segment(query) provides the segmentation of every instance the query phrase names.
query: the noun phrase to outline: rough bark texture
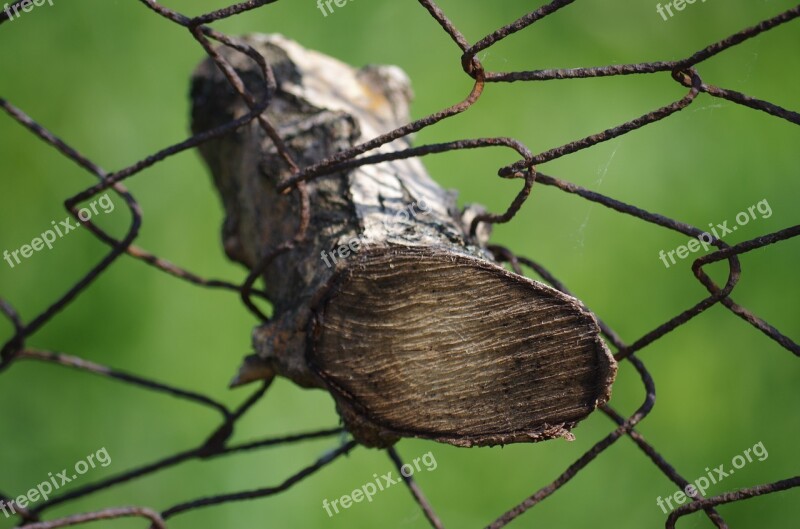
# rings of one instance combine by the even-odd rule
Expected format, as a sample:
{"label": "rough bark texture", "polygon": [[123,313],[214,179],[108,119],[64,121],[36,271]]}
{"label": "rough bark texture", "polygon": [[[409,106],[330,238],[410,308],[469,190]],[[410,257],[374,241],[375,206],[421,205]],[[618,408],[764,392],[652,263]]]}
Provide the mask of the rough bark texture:
{"label": "rough bark texture", "polygon": [[[505,271],[484,249],[489,233],[484,227],[475,239],[468,236],[468,224],[480,208],[457,209],[454,193],[440,189],[416,159],[379,164],[315,179],[308,184],[312,216],[307,241],[275,259],[263,275],[274,307],[274,319],[254,330],[255,355],[246,361],[235,383],[279,374],[303,386],[328,389],[351,433],[365,445],[385,446],[404,436],[427,438],[462,446],[501,444],[571,436],[570,429],[607,398],[617,367],[599,335],[595,319],[576,300],[538,282]],[[301,167],[406,123],[411,93],[406,75],[396,67],[368,67],[358,70],[276,35],[255,35],[244,39],[267,58],[279,82],[266,113]],[[222,233],[227,256],[252,269],[266,249],[293,238],[297,228],[299,206],[296,193],[281,195],[275,185],[291,174],[258,124],[254,122],[223,138],[206,144],[200,149],[211,170],[227,214]],[[247,108],[212,62],[200,64],[193,78],[193,128],[197,133],[247,113]],[[221,48],[257,99],[264,96],[265,84],[255,64],[242,54]],[[400,140],[381,149],[385,152],[408,146]]]}

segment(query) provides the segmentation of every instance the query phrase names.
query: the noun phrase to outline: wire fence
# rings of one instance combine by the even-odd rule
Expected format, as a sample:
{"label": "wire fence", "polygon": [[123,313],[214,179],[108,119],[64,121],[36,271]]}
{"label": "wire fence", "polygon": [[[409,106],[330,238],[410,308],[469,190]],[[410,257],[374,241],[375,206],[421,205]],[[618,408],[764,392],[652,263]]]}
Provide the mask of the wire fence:
{"label": "wire fence", "polygon": [[[267,380],[236,409],[231,409],[209,397],[58,352],[30,349],[25,343],[125,254],[194,285],[238,291],[246,305],[264,320],[251,298],[266,296],[252,286],[272,259],[304,240],[311,206],[303,183],[314,178],[358,166],[449,151],[503,146],[518,151],[521,160],[498,170],[501,177],[524,180],[522,189],[504,214],[485,214],[473,222],[501,223],[511,220],[537,185],[547,185],[649,223],[693,237],[705,235],[701,229],[634,206],[538,171],[536,166],[604,142],[659,121],[690,106],[702,92],[800,125],[800,114],[735,91],[706,83],[697,68],[702,62],[800,16],[800,5],[711,44],[682,60],[581,68],[501,72],[486,71],[477,55],[512,34],[525,29],[575,1],[555,0],[470,44],[433,0],[418,0],[460,50],[460,62],[464,72],[475,81],[465,100],[307,167],[299,167],[264,113],[269,101],[258,101],[249,93],[234,69],[212,46],[212,40],[250,57],[260,66],[267,87],[274,86],[275,78],[267,61],[247,45],[206,25],[271,4],[277,0],[250,0],[194,17],[185,16],[152,0],[140,0],[152,12],[188,30],[252,110],[247,115],[163,149],[115,173],[104,170],[5,99],[0,99],[0,106],[23,127],[97,178],[98,183],[65,200],[66,210],[111,249],[106,256],[44,311],[25,323],[10,303],[0,298],[0,309],[16,331],[0,350],[0,375],[15,362],[31,360],[61,365],[195,403],[219,412],[222,422],[198,446],[53,497],[28,510],[0,492],[0,499],[14,507],[25,529],[48,529],[119,517],[140,517],[150,520],[152,528],[167,528],[167,520],[188,511],[232,502],[278,495],[358,446],[350,440],[275,486],[196,499],[177,504],[160,512],[144,507],[113,508],[43,522],[42,514],[56,506],[137,479],[141,479],[189,460],[203,460],[311,439],[342,435],[341,427],[241,444],[229,443],[237,422],[264,396],[271,384]],[[298,195],[302,204],[296,237],[274,248],[265,248],[262,260],[240,285],[202,277],[135,246],[142,218],[138,203],[121,182],[170,157],[226,134],[255,119],[270,137],[293,175],[278,187]],[[681,99],[622,124],[535,155],[519,141],[508,138],[476,138],[416,147],[393,153],[362,156],[387,143],[416,132],[469,109],[491,83],[650,74],[670,71],[674,81],[688,89]],[[690,484],[635,428],[655,407],[655,384],[638,352],[718,303],[796,356],[800,356],[800,345],[730,297],[742,274],[738,256],[800,235],[799,224],[731,246],[713,238],[717,250],[694,261],[692,269],[697,280],[708,290],[709,296],[630,343],[625,341],[600,319],[603,336],[616,348],[616,360],[630,362],[638,373],[647,396],[632,416],[625,417],[606,404],[601,409],[616,426],[550,483],[499,515],[488,527],[500,529],[559,490],[620,438],[628,436],[663,474],[682,489]],[[800,486],[800,475],[707,498],[699,497],[675,510],[667,517],[666,528],[673,528],[680,517],[702,510],[717,528],[729,527],[715,507]],[[111,188],[124,200],[133,217],[125,237],[116,239],[91,222],[78,219],[78,204]],[[568,289],[542,265],[497,245],[490,248],[496,257],[521,274],[524,265],[554,287],[568,293]],[[403,478],[433,528],[444,526],[412,477]],[[729,263],[726,284],[718,286],[703,269],[719,260]],[[386,452],[399,470],[404,462],[393,447]],[[0,14],[0,23],[9,19],[6,12]],[[18,7],[24,2],[17,0],[10,7]]]}

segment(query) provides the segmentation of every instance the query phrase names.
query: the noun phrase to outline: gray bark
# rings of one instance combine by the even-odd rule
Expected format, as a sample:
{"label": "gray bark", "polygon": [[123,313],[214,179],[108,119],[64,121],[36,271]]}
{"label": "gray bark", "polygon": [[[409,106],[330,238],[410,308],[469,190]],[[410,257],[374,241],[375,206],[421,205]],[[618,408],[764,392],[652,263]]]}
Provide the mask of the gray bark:
{"label": "gray bark", "polygon": [[[578,301],[540,283],[508,272],[496,264],[485,248],[489,233],[485,226],[471,239],[468,224],[481,208],[456,209],[456,194],[439,188],[416,159],[382,163],[317,178],[307,183],[312,213],[306,240],[272,262],[264,274],[267,292],[274,306],[274,319],[253,331],[255,354],[247,360],[234,383],[280,375],[304,386],[329,390],[350,432],[365,445],[385,446],[404,436],[423,437],[462,446],[501,444],[571,436],[570,429],[609,396],[617,365],[600,337],[595,319]],[[368,67],[357,70],[277,35],[255,35],[245,39],[271,63],[279,82],[266,113],[301,168],[406,123],[411,92],[407,76],[396,67]],[[228,257],[252,269],[266,249],[292,239],[297,230],[300,204],[296,193],[279,194],[275,186],[291,174],[272,142],[255,121],[230,134],[200,147],[225,206],[224,247]],[[193,78],[193,130],[203,131],[245,114],[248,108],[209,59],[199,66]],[[258,100],[265,95],[265,84],[255,64],[243,54],[220,48]],[[381,148],[386,153],[409,146],[403,139]]]}

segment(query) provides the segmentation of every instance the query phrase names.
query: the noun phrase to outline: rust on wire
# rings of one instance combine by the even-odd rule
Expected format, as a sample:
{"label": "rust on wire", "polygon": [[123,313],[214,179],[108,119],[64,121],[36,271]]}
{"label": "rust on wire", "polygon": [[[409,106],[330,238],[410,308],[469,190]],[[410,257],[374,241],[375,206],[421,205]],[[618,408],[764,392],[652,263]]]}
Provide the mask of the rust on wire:
{"label": "rust on wire", "polygon": [[[166,519],[197,508],[271,496],[286,490],[357,447],[351,440],[273,486],[185,501],[159,513],[146,507],[110,508],[43,522],[40,514],[58,505],[197,459],[204,460],[241,452],[342,434],[341,427],[233,445],[228,444],[237,422],[268,392],[269,379],[235,410],[206,396],[117,370],[72,355],[26,348],[26,341],[76,298],[125,253],[160,270],[196,285],[237,291],[247,307],[264,320],[269,319],[251,300],[253,294],[265,299],[265,292],[252,287],[273,258],[289,250],[305,238],[311,209],[304,182],[320,176],[385,161],[459,150],[501,146],[514,149],[522,159],[499,170],[500,177],[525,180],[522,189],[504,214],[485,214],[473,219],[472,232],[482,223],[509,222],[535,189],[533,184],[546,185],[655,225],[696,238],[703,230],[539,172],[536,166],[576,152],[662,120],[690,106],[701,92],[800,125],[800,113],[748,95],[706,83],[697,69],[702,62],[800,16],[800,5],[709,45],[682,60],[576,68],[486,73],[476,54],[572,4],[574,0],[553,0],[471,44],[433,0],[418,1],[461,51],[454,58],[475,84],[461,102],[343,151],[309,167],[298,167],[277,131],[264,114],[270,97],[257,102],[231,64],[211,44],[210,39],[250,57],[260,68],[267,94],[275,89],[275,77],[269,64],[253,48],[206,25],[272,4],[278,0],[249,0],[193,17],[168,9],[154,0],[140,0],[146,8],[189,31],[251,110],[248,114],[164,148],[131,165],[110,174],[2,97],[0,107],[24,128],[100,181],[65,201],[65,207],[77,220],[77,205],[110,188],[123,199],[131,214],[131,223],[123,239],[115,239],[89,221],[79,221],[111,250],[94,267],[30,321],[24,321],[10,303],[0,297],[0,311],[12,325],[15,333],[0,348],[0,376],[19,360],[45,362],[108,378],[196,403],[221,413],[223,422],[195,447],[131,469],[111,477],[53,497],[31,509],[16,508],[25,529],[48,529],[123,517],[149,518],[153,528],[166,529]],[[138,203],[121,182],[172,156],[226,134],[255,120],[272,141],[292,175],[281,184],[281,191],[298,193],[300,205],[295,236],[274,248],[264,248],[260,262],[239,285],[227,281],[206,279],[134,245],[143,218]],[[377,148],[468,110],[480,97],[488,83],[540,81],[665,73],[690,90],[683,98],[621,124],[535,155],[522,143],[512,138],[477,138],[420,146],[392,153],[369,154]],[[637,411],[626,419],[607,404],[601,407],[616,427],[551,482],[507,510],[487,526],[500,529],[560,489],[617,440],[627,435],[666,477],[683,489],[689,482],[635,429],[656,403],[655,382],[636,353],[718,303],[796,356],[800,354],[800,345],[730,297],[741,275],[738,256],[800,236],[800,226],[793,226],[731,246],[717,239],[711,243],[719,249],[694,261],[692,270],[710,295],[628,344],[599,319],[604,336],[617,349],[616,360],[630,362],[640,375],[645,399]],[[699,496],[670,514],[665,527],[673,528],[679,518],[701,510],[718,529],[728,525],[714,507],[800,486],[800,476],[703,498]],[[523,264],[552,286],[568,294],[566,287],[538,263],[498,246],[489,247],[496,257],[521,274]],[[444,527],[414,479],[403,478],[431,526],[437,529]],[[705,265],[727,260],[730,274],[721,288],[702,270]],[[399,469],[403,462],[393,447],[386,450]],[[0,24],[8,20],[6,12],[0,12]],[[10,7],[18,7],[24,2],[15,0]]]}

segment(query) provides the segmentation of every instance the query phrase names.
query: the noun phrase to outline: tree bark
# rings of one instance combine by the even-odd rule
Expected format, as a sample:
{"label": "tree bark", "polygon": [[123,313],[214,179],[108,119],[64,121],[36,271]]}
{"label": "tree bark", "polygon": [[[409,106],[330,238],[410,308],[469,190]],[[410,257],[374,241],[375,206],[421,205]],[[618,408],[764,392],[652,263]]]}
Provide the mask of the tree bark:
{"label": "tree bark", "polygon": [[[326,389],[334,397],[339,412],[354,437],[367,446],[386,446],[407,435],[464,446],[502,444],[571,436],[570,429],[609,397],[617,366],[600,336],[595,318],[578,301],[538,282],[513,274],[496,264],[486,248],[490,231],[482,224],[475,237],[469,236],[469,223],[482,210],[477,205],[458,211],[455,193],[440,189],[416,158],[370,165],[308,181],[311,215],[306,239],[272,261],[262,276],[275,313],[271,321],[254,329],[255,355],[249,357],[234,382],[238,384],[278,374],[302,386]],[[411,91],[407,76],[396,67],[367,67],[357,70],[278,35],[253,35],[244,40],[266,58],[276,74],[278,88],[270,95],[255,62],[241,53],[225,48],[217,49],[233,65],[257,100],[269,94],[270,103],[265,113],[301,168],[407,123]],[[255,120],[234,132],[200,147],[227,211],[222,233],[228,257],[253,269],[265,250],[292,239],[298,228],[300,206],[297,193],[280,194],[275,187],[292,174],[272,142]],[[214,63],[206,59],[193,75],[193,131],[201,132],[241,116],[250,111]],[[398,140],[379,151],[389,152],[408,147],[406,140]]]}

